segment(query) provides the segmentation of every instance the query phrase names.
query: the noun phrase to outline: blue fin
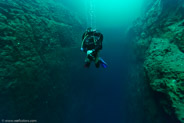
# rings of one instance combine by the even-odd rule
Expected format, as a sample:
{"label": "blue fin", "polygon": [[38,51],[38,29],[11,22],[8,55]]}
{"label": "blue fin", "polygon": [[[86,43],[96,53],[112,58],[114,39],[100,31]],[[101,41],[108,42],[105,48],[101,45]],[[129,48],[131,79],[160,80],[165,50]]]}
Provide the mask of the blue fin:
{"label": "blue fin", "polygon": [[100,64],[103,68],[107,68],[108,66],[106,62],[101,58],[100,59]]}

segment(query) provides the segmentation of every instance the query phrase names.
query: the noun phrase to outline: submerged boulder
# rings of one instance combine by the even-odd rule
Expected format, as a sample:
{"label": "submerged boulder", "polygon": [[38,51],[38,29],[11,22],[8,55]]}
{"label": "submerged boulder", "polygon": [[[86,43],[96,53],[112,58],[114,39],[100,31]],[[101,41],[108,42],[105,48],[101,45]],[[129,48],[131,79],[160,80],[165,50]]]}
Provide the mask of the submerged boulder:
{"label": "submerged boulder", "polygon": [[159,101],[165,112],[174,118],[176,118],[180,121],[176,121],[178,122],[184,123],[184,4],[183,0],[157,0],[152,3],[151,8],[146,11],[146,15],[142,18],[136,21],[134,25],[131,29],[130,33],[134,32],[135,38],[131,39],[136,45],[136,52],[138,60],[140,60],[144,63],[144,67],[145,77],[150,86],[155,93],[156,97]]}
{"label": "submerged boulder", "polygon": [[[74,49],[79,47],[79,43],[82,27],[81,22],[76,15],[72,14],[73,13],[62,5],[63,4],[56,3],[51,0],[1,0],[0,3],[0,57],[0,97],[1,95],[0,104],[0,117],[6,119],[22,118],[45,117],[51,112],[55,112],[56,108],[53,105],[61,105],[65,103],[65,91],[70,77],[70,73],[69,69],[73,62],[69,56]],[[56,113],[64,114],[64,108],[59,107],[58,112]],[[57,99],[57,103],[53,101]]]}

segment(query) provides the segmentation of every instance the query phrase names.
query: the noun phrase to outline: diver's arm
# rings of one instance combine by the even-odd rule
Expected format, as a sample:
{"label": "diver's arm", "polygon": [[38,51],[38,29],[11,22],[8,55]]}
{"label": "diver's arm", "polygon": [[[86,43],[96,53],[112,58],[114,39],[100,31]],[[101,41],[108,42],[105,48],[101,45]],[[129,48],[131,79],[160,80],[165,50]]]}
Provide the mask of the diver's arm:
{"label": "diver's arm", "polygon": [[93,35],[99,37],[98,41],[99,39],[102,43],[103,39],[103,35],[100,33],[98,32]]}
{"label": "diver's arm", "polygon": [[99,37],[97,43],[97,45],[95,47],[94,52],[96,52],[102,49],[102,47],[103,35],[100,33],[96,33],[95,35]]}
{"label": "diver's arm", "polygon": [[87,47],[85,43],[85,39],[87,38],[84,38],[81,45],[81,51],[85,52],[86,54],[87,50]]}
{"label": "diver's arm", "polygon": [[87,48],[85,44],[81,47],[81,51],[82,51],[86,53],[87,52]]}
{"label": "diver's arm", "polygon": [[85,43],[84,43],[87,37],[88,37],[87,33],[84,33],[82,37],[81,50],[81,51],[86,52],[87,52],[87,49]]}
{"label": "diver's arm", "polygon": [[82,40],[83,40],[86,34],[86,31],[82,36]]}
{"label": "diver's arm", "polygon": [[96,45],[95,49],[92,50],[95,52],[97,52],[102,49],[102,42],[100,40],[100,43]]}
{"label": "diver's arm", "polygon": [[99,36],[101,37],[99,39],[102,43],[103,39],[103,36],[100,32]]}
{"label": "diver's arm", "polygon": [[81,46],[81,51],[86,52],[87,52],[87,49],[85,43],[84,45],[84,41],[83,39]]}

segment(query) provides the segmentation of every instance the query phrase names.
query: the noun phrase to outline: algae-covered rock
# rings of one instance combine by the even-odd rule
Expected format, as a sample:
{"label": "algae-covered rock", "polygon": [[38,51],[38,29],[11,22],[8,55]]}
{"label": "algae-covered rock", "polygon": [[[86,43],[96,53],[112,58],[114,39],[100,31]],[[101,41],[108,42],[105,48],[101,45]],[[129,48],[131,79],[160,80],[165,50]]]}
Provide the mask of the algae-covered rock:
{"label": "algae-covered rock", "polygon": [[[55,104],[53,100],[60,98],[60,105],[64,104],[64,93],[67,88],[67,82],[69,82],[70,73],[66,70],[70,68],[69,64],[73,61],[68,57],[71,53],[72,49],[79,46],[78,41],[80,38],[82,26],[80,21],[76,19],[77,17],[69,10],[62,5],[51,0],[46,1],[44,0],[1,0],[0,3],[0,57],[0,97],[1,95],[0,104],[0,119],[30,118],[49,115],[48,112],[55,112],[55,108],[50,108]],[[58,109],[60,114],[64,114],[63,109]]]}
{"label": "algae-covered rock", "polygon": [[144,62],[144,69],[146,81],[149,83],[161,105],[167,114],[174,118],[176,118],[180,121],[174,121],[184,123],[184,82],[183,78],[184,68],[184,42],[183,37],[184,25],[184,8],[183,10],[184,1],[180,0],[174,0],[176,1],[168,0],[157,0],[152,3],[151,8],[147,12],[144,18],[137,20],[131,30],[134,30],[135,35],[134,42],[136,42],[136,50],[137,58],[140,59]]}

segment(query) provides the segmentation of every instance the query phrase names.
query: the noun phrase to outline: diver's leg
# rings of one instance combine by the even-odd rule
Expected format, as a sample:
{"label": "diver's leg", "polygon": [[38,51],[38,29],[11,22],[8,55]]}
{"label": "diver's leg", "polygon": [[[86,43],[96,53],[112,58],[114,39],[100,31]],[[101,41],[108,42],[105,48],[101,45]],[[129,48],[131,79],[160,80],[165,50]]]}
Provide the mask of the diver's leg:
{"label": "diver's leg", "polygon": [[96,68],[99,68],[100,66],[100,59],[98,55],[98,52],[95,58],[95,64]]}
{"label": "diver's leg", "polygon": [[85,67],[88,68],[90,67],[91,61],[87,56],[85,59]]}

